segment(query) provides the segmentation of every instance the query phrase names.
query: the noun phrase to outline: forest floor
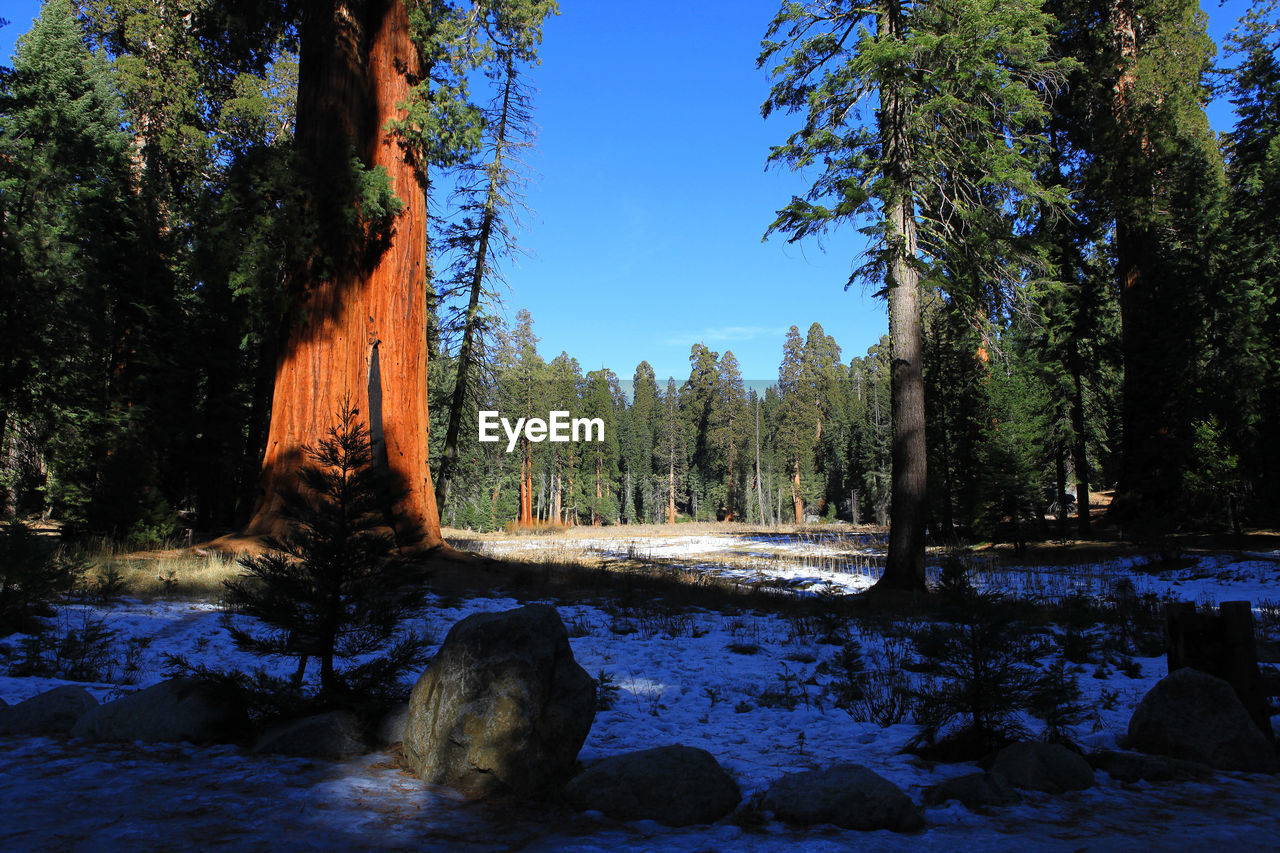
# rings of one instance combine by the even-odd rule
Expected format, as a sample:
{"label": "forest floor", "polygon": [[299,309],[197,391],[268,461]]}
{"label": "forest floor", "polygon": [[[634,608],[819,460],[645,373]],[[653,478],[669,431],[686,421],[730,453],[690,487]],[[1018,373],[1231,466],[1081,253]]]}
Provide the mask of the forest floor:
{"label": "forest floor", "polygon": [[[429,606],[415,623],[439,641],[464,616],[542,600],[558,606],[577,660],[612,687],[612,704],[599,712],[580,757],[583,761],[676,742],[709,750],[740,782],[746,803],[784,773],[855,760],[894,782],[919,803],[925,786],[975,770],[974,763],[938,764],[903,752],[917,727],[880,707],[838,708],[840,642],[858,641],[868,668],[889,671],[911,653],[903,630],[931,617],[923,610],[876,612],[851,594],[874,583],[883,557],[883,531],[834,526],[779,530],[720,525],[671,528],[579,528],[566,534],[454,536],[454,544],[492,558],[473,564],[439,568]],[[1280,777],[1223,772],[1200,782],[1122,784],[1099,771],[1095,788],[1059,797],[1029,793],[1021,804],[976,814],[955,802],[926,810],[927,827],[917,834],[857,833],[829,827],[794,829],[747,809],[713,826],[673,829],[649,822],[623,823],[542,804],[475,803],[411,777],[388,751],[341,763],[256,756],[236,748],[177,745],[95,745],[44,738],[0,738],[0,849],[9,850],[614,850],[1135,850],[1272,850],[1280,829]],[[1077,562],[1046,546],[1017,560],[993,547],[969,560],[976,585],[1046,603],[1077,595],[1105,602],[1123,579],[1150,602],[1252,600],[1264,658],[1280,658],[1280,539],[1261,533],[1240,547],[1182,546],[1173,551],[1103,542],[1081,544]],[[123,591],[108,601],[89,599],[60,606],[53,631],[66,634],[95,623],[110,632],[111,662],[87,688],[103,700],[166,678],[166,652],[216,667],[257,666],[234,647],[224,627],[213,581],[235,573],[235,561],[198,546],[167,552],[109,554]],[[1116,748],[1137,702],[1167,670],[1159,649],[1138,649],[1121,660],[1106,653],[1109,626],[1083,628],[1087,650],[1075,665],[1087,713],[1071,733],[1084,749]],[[68,681],[60,677],[0,677],[0,697],[11,704]],[[1062,655],[1059,626],[1046,622],[1035,629],[1047,642],[1039,664],[1047,667]],[[23,636],[0,639],[0,673],[20,659]],[[936,576],[943,551],[930,556],[930,574]],[[268,665],[286,673],[288,661]]]}

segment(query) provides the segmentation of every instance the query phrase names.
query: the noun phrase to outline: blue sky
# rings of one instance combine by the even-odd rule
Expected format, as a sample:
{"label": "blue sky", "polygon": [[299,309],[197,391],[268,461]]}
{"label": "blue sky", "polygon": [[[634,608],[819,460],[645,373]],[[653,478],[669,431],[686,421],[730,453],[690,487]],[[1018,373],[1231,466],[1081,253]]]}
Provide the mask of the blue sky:
{"label": "blue sky", "polygon": [[[803,332],[816,320],[842,346],[844,359],[863,354],[887,329],[884,304],[861,285],[843,290],[862,243],[854,234],[840,234],[820,246],[788,246],[783,239],[760,240],[776,209],[807,186],[801,176],[763,166],[770,146],[781,142],[795,122],[784,116],[762,121],[758,109],[768,90],[767,74],[754,68],[760,41],[778,0],[705,0],[696,4],[658,0],[642,3],[560,0],[562,15],[546,23],[541,65],[532,72],[539,139],[529,162],[538,173],[525,198],[532,210],[519,241],[528,254],[507,272],[506,307],[531,310],[543,355],[549,359],[565,349],[587,370],[608,367],[627,380],[640,360],[649,360],[660,379],[687,377],[689,347],[698,341],[719,352],[733,350],[747,379],[775,379],[787,327],[795,323]],[[4,0],[0,15],[14,23],[0,30],[0,54],[7,57],[40,8],[38,2]],[[1203,1],[1217,44],[1248,6],[1247,0]],[[1231,129],[1229,105],[1213,104],[1209,117],[1216,130]]]}

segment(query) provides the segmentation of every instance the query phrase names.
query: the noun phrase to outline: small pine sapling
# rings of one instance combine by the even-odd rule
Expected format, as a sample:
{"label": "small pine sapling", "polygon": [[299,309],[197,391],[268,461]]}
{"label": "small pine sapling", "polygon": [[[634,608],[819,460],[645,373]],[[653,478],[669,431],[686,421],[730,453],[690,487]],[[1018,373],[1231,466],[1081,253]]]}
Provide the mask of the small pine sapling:
{"label": "small pine sapling", "polygon": [[964,606],[955,606],[951,622],[933,623],[913,633],[911,639],[926,678],[917,694],[916,717],[922,729],[914,744],[944,757],[965,760],[979,757],[1026,734],[1018,718],[1028,707],[1036,685],[1036,647],[1014,619],[1011,609],[997,594],[971,594]]}
{"label": "small pine sapling", "polygon": [[1047,668],[1035,682],[1030,695],[1029,711],[1045,724],[1044,739],[1049,742],[1074,747],[1071,737],[1071,728],[1080,724],[1088,717],[1088,711],[1082,703],[1082,693],[1075,675],[1068,669],[1064,660],[1059,659]]}
{"label": "small pine sapling", "polygon": [[269,542],[269,553],[241,559],[242,575],[226,582],[226,602],[234,611],[258,619],[267,631],[256,632],[234,625],[230,629],[238,647],[258,655],[293,657],[299,660],[293,686],[299,689],[310,657],[319,663],[318,705],[349,706],[398,693],[400,675],[423,661],[428,640],[422,635],[401,630],[402,622],[424,602],[421,569],[406,558],[403,548],[418,539],[392,511],[396,499],[380,466],[374,464],[369,434],[354,408],[344,402],[338,422],[316,446],[307,448],[308,463],[299,470],[300,492],[284,495],[284,513],[291,522],[291,531]]}
{"label": "small pine sapling", "polygon": [[37,633],[45,629],[42,620],[55,614],[50,603],[68,594],[80,580],[87,567],[83,561],[64,551],[52,551],[39,540],[22,521],[14,520],[0,527],[0,638],[16,632]]}

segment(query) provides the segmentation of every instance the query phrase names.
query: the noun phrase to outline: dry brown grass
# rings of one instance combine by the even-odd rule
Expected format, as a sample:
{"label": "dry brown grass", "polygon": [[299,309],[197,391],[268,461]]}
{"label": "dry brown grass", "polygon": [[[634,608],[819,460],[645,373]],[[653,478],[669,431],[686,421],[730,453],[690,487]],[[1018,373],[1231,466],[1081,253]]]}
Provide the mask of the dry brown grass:
{"label": "dry brown grass", "polygon": [[696,535],[744,535],[763,533],[776,535],[833,532],[853,534],[883,532],[888,528],[865,525],[855,527],[847,524],[787,525],[770,526],[747,524],[736,522],[688,522],[671,525],[663,524],[629,524],[596,526],[578,525],[567,527],[560,525],[540,525],[530,528],[510,527],[504,531],[484,532],[445,527],[442,532],[446,541],[504,541],[516,538],[563,539],[567,540],[601,538],[619,539],[630,538],[669,538]]}
{"label": "dry brown grass", "polygon": [[173,597],[215,599],[221,597],[224,581],[239,574],[240,569],[235,555],[199,547],[144,551],[126,551],[116,546],[101,545],[85,554],[90,566],[87,580],[92,584],[115,583],[120,593],[144,598]]}

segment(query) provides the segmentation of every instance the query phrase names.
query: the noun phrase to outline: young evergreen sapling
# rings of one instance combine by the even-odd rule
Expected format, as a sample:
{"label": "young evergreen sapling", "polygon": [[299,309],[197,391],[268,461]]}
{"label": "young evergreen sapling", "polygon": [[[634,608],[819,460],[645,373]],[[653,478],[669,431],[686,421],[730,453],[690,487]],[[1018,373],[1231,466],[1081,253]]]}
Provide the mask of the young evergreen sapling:
{"label": "young evergreen sapling", "polygon": [[302,491],[285,495],[284,508],[290,532],[269,541],[270,552],[241,560],[242,575],[226,583],[227,603],[238,612],[258,619],[268,630],[259,633],[237,626],[230,628],[239,648],[263,656],[290,656],[300,659],[294,686],[300,685],[310,657],[319,661],[319,704],[350,706],[372,698],[397,693],[399,676],[424,659],[426,637],[401,630],[402,623],[423,602],[422,572],[403,552],[417,537],[391,509],[396,499],[381,468],[374,463],[368,428],[358,420],[358,412],[346,402],[339,413],[339,421],[317,445],[306,450],[310,461],[298,471]]}

